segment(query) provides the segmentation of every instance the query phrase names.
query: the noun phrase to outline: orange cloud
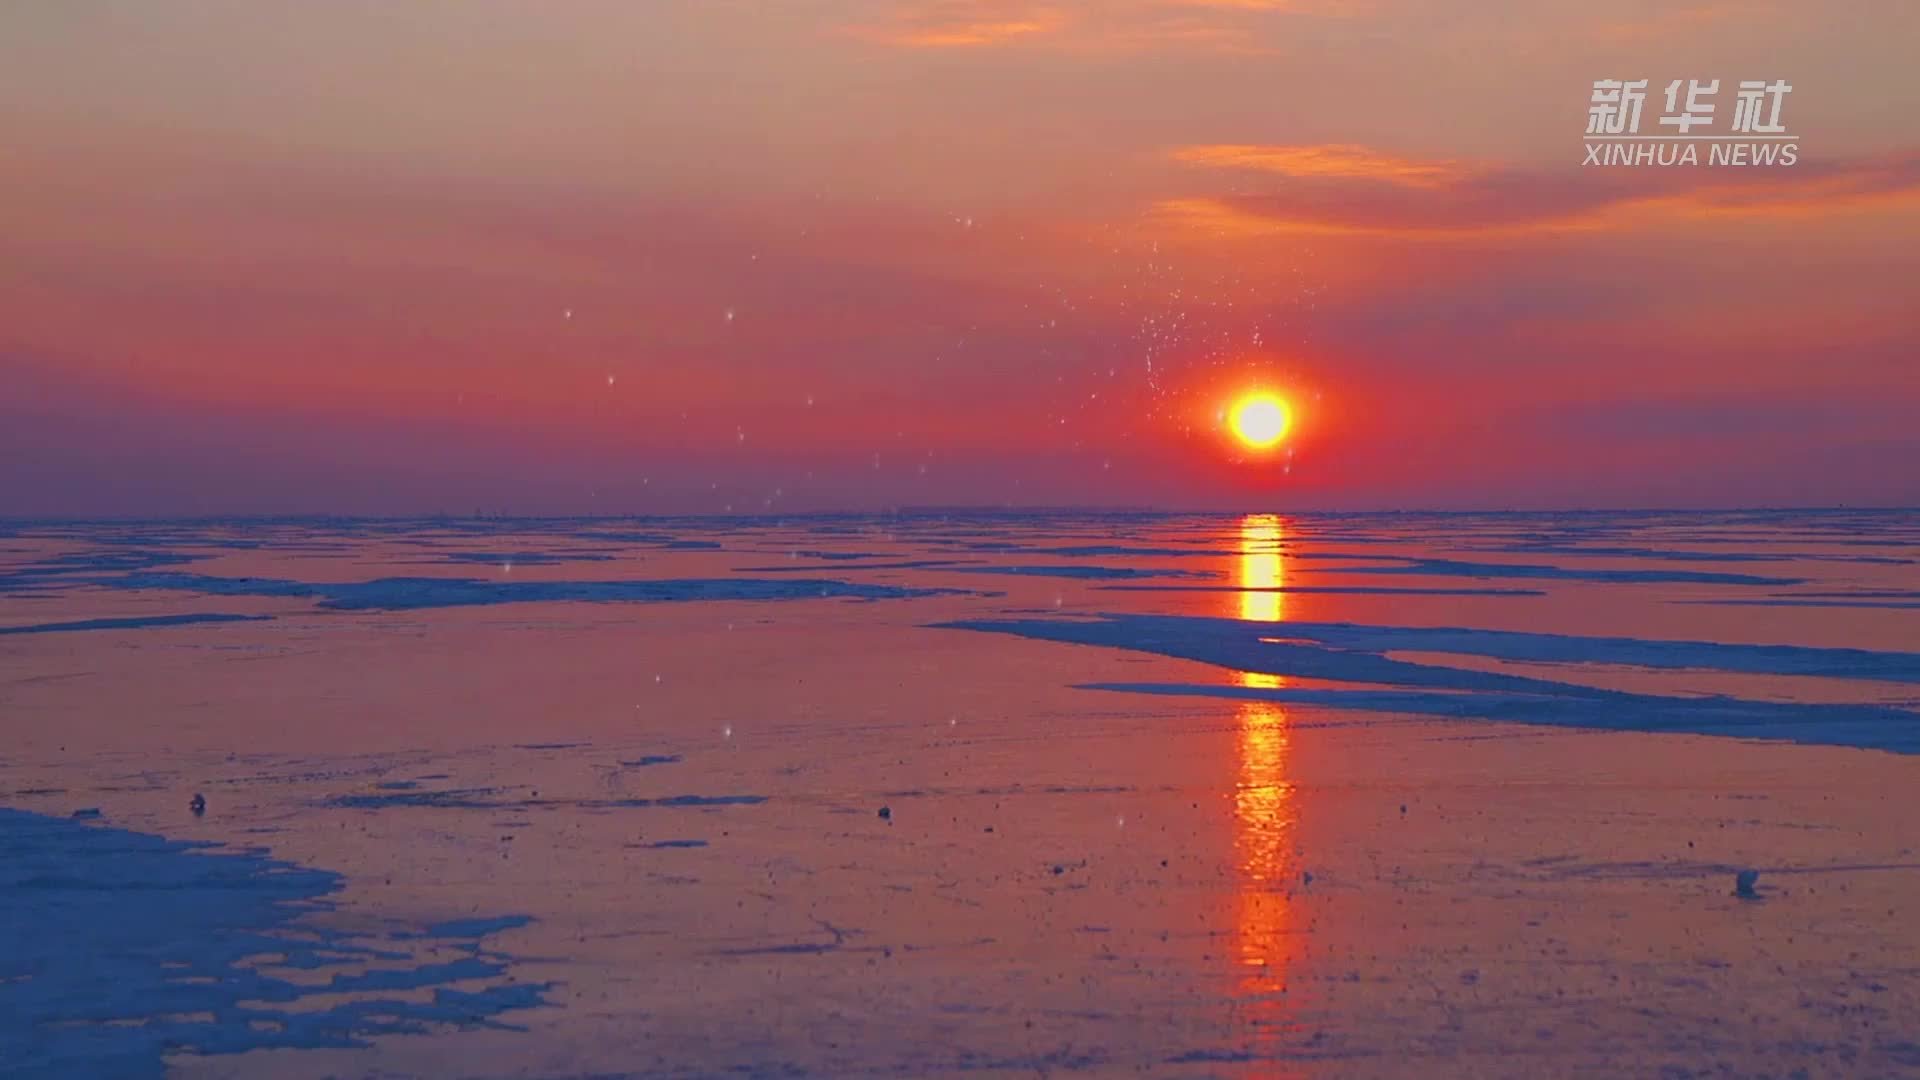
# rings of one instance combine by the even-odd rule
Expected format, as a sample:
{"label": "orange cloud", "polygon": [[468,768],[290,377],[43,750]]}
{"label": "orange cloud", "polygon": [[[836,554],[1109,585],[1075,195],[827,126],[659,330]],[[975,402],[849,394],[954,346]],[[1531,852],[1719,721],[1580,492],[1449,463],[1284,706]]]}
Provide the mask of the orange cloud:
{"label": "orange cloud", "polygon": [[1401,157],[1350,144],[1290,145],[1221,144],[1184,147],[1173,153],[1176,161],[1208,167],[1268,172],[1296,178],[1348,178],[1376,180],[1416,187],[1434,187],[1455,183],[1468,175],[1470,170],[1451,160],[1423,160]]}
{"label": "orange cloud", "polygon": [[1166,0],[1169,5],[1177,6],[1265,12],[1280,12],[1326,16],[1353,16],[1371,12],[1375,7],[1374,0]]}
{"label": "orange cloud", "polygon": [[1060,0],[1049,4],[1029,0],[916,0],[898,5],[881,21],[856,24],[846,31],[869,41],[902,48],[957,49],[1041,43],[1058,50],[1130,53],[1172,46],[1228,52],[1259,52],[1259,31],[1273,27],[1272,17],[1281,15],[1350,16],[1369,10],[1368,0],[1099,0]]}
{"label": "orange cloud", "polygon": [[896,13],[895,17],[882,25],[854,27],[853,32],[870,40],[896,46],[914,48],[961,48],[1002,44],[1037,35],[1051,34],[1066,25],[1066,17],[1055,8],[1005,0],[941,0],[935,3]]}
{"label": "orange cloud", "polygon": [[1634,216],[1673,218],[1798,216],[1920,205],[1920,150],[1867,159],[1808,161],[1792,168],[1744,169],[1685,166],[1662,168],[1573,168],[1546,172],[1411,159],[1356,146],[1217,146],[1184,148],[1175,159],[1215,167],[1255,170],[1286,176],[1291,182],[1269,194],[1201,195],[1168,198],[1154,205],[1154,218],[1176,226],[1223,235],[1286,233],[1414,236],[1485,236],[1527,232],[1583,230],[1614,226]]}

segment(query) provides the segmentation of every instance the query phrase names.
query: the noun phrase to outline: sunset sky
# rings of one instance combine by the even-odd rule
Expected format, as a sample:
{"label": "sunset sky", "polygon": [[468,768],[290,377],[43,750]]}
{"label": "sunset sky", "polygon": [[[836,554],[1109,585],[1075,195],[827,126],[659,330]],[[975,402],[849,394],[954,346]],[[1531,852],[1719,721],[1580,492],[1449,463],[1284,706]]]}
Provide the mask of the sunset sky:
{"label": "sunset sky", "polygon": [[[772,512],[967,504],[1316,508],[1920,504],[1920,82],[1911,75],[1920,8],[1908,0],[1755,3],[1342,0],[328,0],[16,0],[0,17],[0,515]],[[1649,79],[1647,127],[1671,78],[1720,79],[1723,123],[1738,79],[1789,80],[1783,121],[1801,139],[1795,168],[1581,168],[1588,95],[1597,78]],[[1223,403],[1254,385],[1281,391],[1295,408],[1291,454],[1241,461],[1215,428]]]}

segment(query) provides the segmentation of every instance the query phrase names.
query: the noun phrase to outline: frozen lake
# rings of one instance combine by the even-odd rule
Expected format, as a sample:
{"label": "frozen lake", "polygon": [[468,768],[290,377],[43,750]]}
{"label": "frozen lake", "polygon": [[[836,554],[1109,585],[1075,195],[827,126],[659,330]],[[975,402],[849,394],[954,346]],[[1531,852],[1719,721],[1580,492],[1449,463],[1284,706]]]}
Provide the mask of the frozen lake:
{"label": "frozen lake", "polygon": [[1169,1076],[1920,1075],[1920,512],[1692,514],[1245,516],[1031,513],[777,519],[39,524],[0,528],[0,1072],[29,1076],[1165,1075]]}

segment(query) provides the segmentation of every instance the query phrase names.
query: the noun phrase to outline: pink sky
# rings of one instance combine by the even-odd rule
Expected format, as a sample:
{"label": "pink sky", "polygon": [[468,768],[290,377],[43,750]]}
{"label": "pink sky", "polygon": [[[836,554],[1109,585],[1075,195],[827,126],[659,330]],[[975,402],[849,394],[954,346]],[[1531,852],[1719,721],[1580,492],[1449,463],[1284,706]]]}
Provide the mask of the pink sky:
{"label": "pink sky", "polygon": [[[332,3],[256,0],[163,4],[34,0],[0,9],[0,487],[0,515],[498,511],[547,513],[758,512],[972,503],[1264,508],[1920,504],[1920,84],[1908,76],[1920,25],[1914,4],[1407,2],[1392,0],[791,0]],[[1581,138],[1593,79],[1649,78],[1648,125],[1670,78],[1733,80],[1785,78],[1801,162],[1793,168],[1582,169]],[[1300,414],[1291,467],[1236,461],[1211,427],[1223,399],[1256,382],[1284,389]]]}

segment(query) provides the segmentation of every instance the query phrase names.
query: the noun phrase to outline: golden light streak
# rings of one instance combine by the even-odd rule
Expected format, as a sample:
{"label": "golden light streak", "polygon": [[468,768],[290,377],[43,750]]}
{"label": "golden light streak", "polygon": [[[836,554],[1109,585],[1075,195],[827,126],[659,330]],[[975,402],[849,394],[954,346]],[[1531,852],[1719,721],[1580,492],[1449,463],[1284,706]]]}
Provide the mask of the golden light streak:
{"label": "golden light streak", "polygon": [[[1244,973],[1244,991],[1262,995],[1284,985],[1289,951],[1289,913],[1284,881],[1291,876],[1290,847],[1295,829],[1294,787],[1289,777],[1290,733],[1284,709],[1271,702],[1247,701],[1238,705],[1238,773],[1234,793],[1235,845],[1241,882],[1236,923],[1236,955]],[[1247,621],[1280,622],[1284,615],[1282,587],[1284,583],[1282,522],[1276,515],[1258,514],[1244,517],[1240,526],[1238,565],[1238,616]],[[1278,676],[1256,672],[1240,672],[1239,684],[1259,689],[1284,685]]]}
{"label": "golden light streak", "polygon": [[[1238,617],[1246,621],[1279,622],[1283,617],[1283,594],[1277,591],[1283,585],[1283,569],[1281,561],[1279,519],[1273,515],[1247,515],[1241,523],[1238,563],[1239,606]],[[1243,678],[1256,677],[1250,673],[1243,673]],[[1243,685],[1262,685],[1243,681]],[[1258,678],[1273,679],[1260,674]],[[1277,681],[1263,685],[1278,685]]]}

